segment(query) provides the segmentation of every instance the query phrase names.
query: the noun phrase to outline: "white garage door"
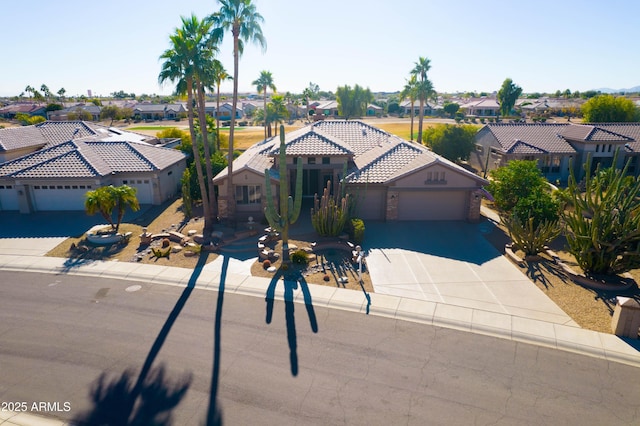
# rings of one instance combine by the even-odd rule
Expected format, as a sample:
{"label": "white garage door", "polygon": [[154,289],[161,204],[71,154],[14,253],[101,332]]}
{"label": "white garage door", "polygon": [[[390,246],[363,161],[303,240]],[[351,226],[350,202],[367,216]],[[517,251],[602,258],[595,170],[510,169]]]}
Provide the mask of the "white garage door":
{"label": "white garage door", "polygon": [[125,184],[136,189],[136,196],[140,204],[153,204],[152,187],[152,182],[148,179],[131,179],[122,182]]}
{"label": "white garage door", "polygon": [[452,192],[447,191],[419,192],[399,192],[398,211],[398,220],[466,220],[466,191]]}
{"label": "white garage door", "polygon": [[19,209],[17,192],[14,185],[0,185],[0,211],[4,211],[17,210]]}
{"label": "white garage door", "polygon": [[56,211],[79,210],[84,210],[85,193],[92,189],[81,185],[34,185],[33,189],[34,211]]}

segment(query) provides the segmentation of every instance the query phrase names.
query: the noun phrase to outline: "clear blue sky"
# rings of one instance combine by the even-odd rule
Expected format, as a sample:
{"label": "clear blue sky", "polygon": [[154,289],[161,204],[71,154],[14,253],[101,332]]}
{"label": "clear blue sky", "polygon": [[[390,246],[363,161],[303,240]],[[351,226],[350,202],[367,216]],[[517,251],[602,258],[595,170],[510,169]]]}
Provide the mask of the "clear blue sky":
{"label": "clear blue sky", "polygon": [[[430,78],[438,92],[498,90],[505,78],[510,77],[527,92],[554,92],[558,90],[621,89],[640,85],[640,56],[636,45],[640,39],[640,2],[633,0],[538,0],[534,1],[496,0],[485,2],[473,0],[329,0],[315,1],[285,0],[253,0],[264,19],[263,32],[267,40],[267,50],[263,54],[257,46],[248,45],[240,61],[240,91],[256,91],[251,84],[263,70],[271,71],[279,92],[299,93],[313,81],[323,90],[335,91],[338,86],[358,84],[375,92],[401,90],[417,58],[424,55],[431,60]],[[88,88],[96,95],[106,95],[119,90],[138,94],[171,94],[174,88],[171,83],[161,88],[156,80],[162,63],[157,59],[169,46],[168,37],[180,23],[180,17],[195,13],[200,19],[220,8],[216,0],[93,1],[81,0],[33,0],[27,3],[4,0],[1,7],[0,19],[3,41],[0,51],[0,96],[17,96],[28,84],[39,89],[44,82],[54,93],[64,86],[68,95],[87,94]],[[233,69],[230,35],[226,34],[219,58],[231,74]],[[230,82],[221,89],[231,92]]]}

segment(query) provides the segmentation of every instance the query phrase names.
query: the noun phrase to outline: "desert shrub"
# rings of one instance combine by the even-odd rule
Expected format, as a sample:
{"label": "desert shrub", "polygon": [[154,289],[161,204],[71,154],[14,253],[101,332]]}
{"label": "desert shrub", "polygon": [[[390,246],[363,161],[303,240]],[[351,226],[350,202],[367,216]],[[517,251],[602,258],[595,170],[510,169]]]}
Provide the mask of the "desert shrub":
{"label": "desert shrub", "polygon": [[291,261],[296,264],[302,265],[306,265],[308,262],[308,256],[307,254],[304,250],[300,249],[295,251],[295,252],[291,254]]}
{"label": "desert shrub", "polygon": [[326,282],[330,281],[330,279],[329,275],[325,274],[323,277],[323,280]]}
{"label": "desert shrub", "polygon": [[263,261],[262,265],[264,269],[268,269],[271,265],[271,261],[267,259]]}
{"label": "desert shrub", "polygon": [[363,220],[358,218],[353,218],[350,223],[349,232],[350,238],[357,244],[361,244],[364,238],[365,226]]}

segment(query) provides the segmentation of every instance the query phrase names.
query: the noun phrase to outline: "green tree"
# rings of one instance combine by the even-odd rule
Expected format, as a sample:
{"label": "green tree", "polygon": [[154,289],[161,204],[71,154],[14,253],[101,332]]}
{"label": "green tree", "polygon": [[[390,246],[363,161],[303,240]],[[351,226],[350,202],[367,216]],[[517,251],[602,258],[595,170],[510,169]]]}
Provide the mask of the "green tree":
{"label": "green tree", "polygon": [[[85,194],[85,211],[90,215],[100,212],[104,219],[108,221],[111,226],[114,233],[118,232],[122,219],[127,208],[136,211],[140,208],[138,200],[136,196],[136,189],[125,185],[115,187],[111,185],[98,188]],[[116,210],[116,220],[114,221],[112,217],[114,209]]]}
{"label": "green tree", "polygon": [[79,107],[74,111],[68,113],[68,119],[71,121],[79,120],[82,121],[92,121],[93,117],[91,113],[90,112]]}
{"label": "green tree", "polygon": [[443,108],[444,112],[448,114],[453,118],[460,108],[460,105],[456,103],[450,102],[445,102],[443,106]]}
{"label": "green tree", "polygon": [[[272,73],[270,71],[263,70],[260,74],[259,78],[253,81],[252,85],[256,86],[257,93],[263,93],[263,101],[264,109],[266,112],[267,106],[267,89],[271,89],[274,93],[277,90],[273,79]],[[267,115],[269,114],[264,114],[264,139],[267,140]]]}
{"label": "green tree", "polygon": [[522,88],[513,83],[512,78],[506,78],[498,92],[498,100],[500,104],[500,112],[502,116],[506,116],[510,115],[512,111],[517,100],[522,92]]}
{"label": "green tree", "polygon": [[271,110],[270,115],[275,125],[275,135],[277,135],[278,124],[282,123],[282,121],[289,117],[289,113],[284,102],[284,97],[276,95],[272,97],[272,101],[269,105]]}
{"label": "green tree", "polygon": [[218,0],[221,6],[219,10],[208,18],[213,22],[213,35],[216,40],[222,41],[225,31],[230,31],[233,38],[233,51],[234,63],[232,113],[229,134],[227,192],[227,215],[232,221],[235,217],[235,193],[232,181],[233,169],[234,135],[238,95],[239,56],[243,53],[244,43],[249,41],[259,44],[265,51],[266,47],[266,41],[262,32],[261,25],[265,20],[257,11],[251,0]]}
{"label": "green tree", "polygon": [[60,89],[59,89],[57,93],[60,101],[64,101],[64,96],[66,93],[66,89],[62,88]]}
{"label": "green tree", "polygon": [[558,236],[560,232],[559,221],[561,203],[548,192],[548,183],[539,170],[535,161],[516,160],[510,162],[504,167],[491,171],[490,175],[492,179],[487,189],[493,195],[495,206],[498,208],[501,220],[507,229],[515,247],[522,250],[528,255],[534,255],[541,251],[543,247]]}
{"label": "green tree", "polygon": [[[574,209],[567,209],[563,215],[566,225],[566,236],[569,249],[582,269],[588,274],[618,274],[640,267],[640,179],[627,176],[628,162],[624,169],[610,169],[606,172],[598,167],[594,178],[587,172],[584,183],[584,192],[572,172],[569,179],[568,187]],[[591,160],[590,157],[585,165],[585,170],[591,170]],[[617,152],[612,163],[616,164]]]}
{"label": "green tree", "polygon": [[418,61],[414,64],[414,68],[412,69],[411,74],[416,76],[417,80],[415,88],[420,107],[419,114],[418,134],[417,141],[418,143],[422,143],[423,124],[424,116],[424,106],[426,101],[434,96],[435,92],[432,83],[427,77],[427,72],[431,69],[430,60],[425,57],[419,57]]}
{"label": "green tree", "polygon": [[616,97],[606,94],[593,97],[582,105],[583,121],[591,123],[616,122],[631,122],[640,121],[640,112],[631,99],[623,97]]}
{"label": "green tree", "polygon": [[176,93],[187,93],[187,107],[192,149],[199,189],[202,189],[201,196],[203,211],[205,220],[204,231],[205,236],[210,235],[215,217],[213,213],[211,201],[205,188],[205,177],[202,166],[200,151],[198,147],[194,119],[194,103],[196,64],[194,59],[199,53],[199,46],[194,37],[198,37],[193,33],[199,26],[199,21],[193,14],[191,18],[181,17],[183,28],[177,28],[174,34],[170,35],[170,47],[159,58],[164,60],[158,79],[161,84],[168,80],[176,83]]}
{"label": "green tree", "polygon": [[338,87],[336,93],[338,105],[338,111],[341,116],[348,120],[349,118],[356,117],[361,117],[365,114],[367,105],[373,100],[373,96],[369,88],[364,89],[356,83],[353,89],[348,85]]}
{"label": "green tree", "polygon": [[460,125],[438,124],[428,128],[424,132],[424,143],[428,146],[436,153],[454,162],[462,160],[467,160],[475,147],[475,136],[478,129],[472,125]]}
{"label": "green tree", "polygon": [[111,126],[112,125],[114,120],[123,118],[122,117],[121,112],[119,107],[115,105],[110,105],[103,107],[100,113],[100,117],[102,120],[109,119],[111,120],[110,125]]}
{"label": "green tree", "polygon": [[417,98],[417,91],[416,87],[418,82],[416,75],[411,75],[407,81],[400,95],[401,99],[409,99],[411,108],[410,115],[410,140],[413,141],[414,131],[414,108],[415,102]]}
{"label": "green tree", "polygon": [[50,90],[46,84],[42,84],[40,89],[44,96],[46,102],[50,102],[49,101],[53,96],[53,95]]}

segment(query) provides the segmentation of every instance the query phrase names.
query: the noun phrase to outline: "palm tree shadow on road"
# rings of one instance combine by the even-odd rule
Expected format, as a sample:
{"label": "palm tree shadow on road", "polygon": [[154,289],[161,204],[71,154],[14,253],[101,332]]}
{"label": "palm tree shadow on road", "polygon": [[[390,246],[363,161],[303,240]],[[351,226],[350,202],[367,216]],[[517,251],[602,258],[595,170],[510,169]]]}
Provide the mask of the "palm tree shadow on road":
{"label": "palm tree shadow on road", "polygon": [[287,336],[290,352],[290,360],[291,372],[293,376],[297,376],[298,372],[297,339],[296,334],[294,308],[294,292],[298,287],[299,283],[303,295],[306,308],[310,323],[311,329],[314,333],[318,333],[318,325],[308,285],[303,276],[298,272],[284,273],[279,269],[272,279],[268,288],[265,299],[266,303],[266,323],[270,324],[272,320],[275,292],[278,281],[283,277],[285,310],[285,314],[287,329]]}
{"label": "palm tree shadow on road", "polygon": [[[186,287],[169,315],[152,346],[136,380],[134,382],[134,369],[129,369],[108,383],[108,372],[103,372],[93,384],[89,394],[94,406],[88,411],[74,418],[73,423],[79,425],[93,425],[97,424],[122,426],[163,425],[171,425],[171,412],[180,402],[190,387],[192,377],[191,373],[186,373],[180,378],[174,381],[167,378],[164,363],[157,367],[152,366],[173,326],[190,296],[208,258],[208,253],[202,252]],[[217,351],[214,356],[214,365],[218,362],[220,345],[218,341],[215,346]],[[221,291],[226,273],[227,258],[225,259],[224,274],[221,278]],[[219,294],[218,308],[221,313],[221,299]],[[219,319],[217,314],[216,319],[216,331],[219,326]]]}

